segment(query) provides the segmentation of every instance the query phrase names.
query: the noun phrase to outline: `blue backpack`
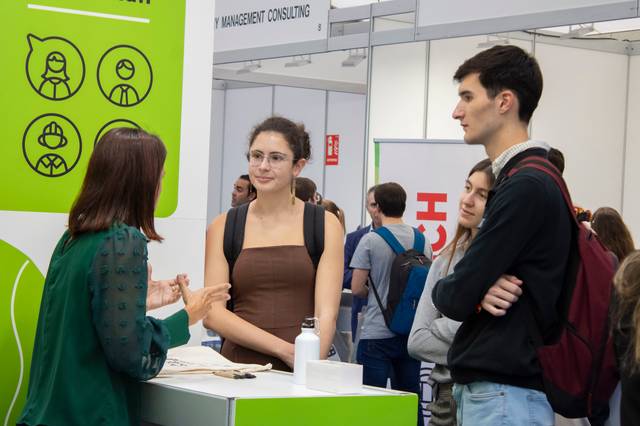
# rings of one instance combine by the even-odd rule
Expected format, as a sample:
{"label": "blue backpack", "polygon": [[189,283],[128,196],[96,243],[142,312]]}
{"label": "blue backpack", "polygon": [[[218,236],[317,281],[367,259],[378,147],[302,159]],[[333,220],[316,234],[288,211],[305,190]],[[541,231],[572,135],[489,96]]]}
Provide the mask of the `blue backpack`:
{"label": "blue backpack", "polygon": [[393,261],[390,274],[389,288],[386,309],[382,304],[381,300],[374,283],[371,280],[371,286],[388,328],[395,333],[401,335],[409,335],[421,295],[423,291],[431,263],[431,260],[424,255],[425,239],[423,234],[414,228],[414,243],[413,248],[406,250],[387,227],[381,227],[374,230],[375,233],[382,237],[395,253],[396,257]]}

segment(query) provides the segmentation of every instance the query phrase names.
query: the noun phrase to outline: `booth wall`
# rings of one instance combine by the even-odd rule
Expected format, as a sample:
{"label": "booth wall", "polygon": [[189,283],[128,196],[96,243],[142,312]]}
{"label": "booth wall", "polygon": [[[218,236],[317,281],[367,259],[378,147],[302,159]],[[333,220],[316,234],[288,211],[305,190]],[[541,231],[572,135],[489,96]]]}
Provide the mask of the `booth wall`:
{"label": "booth wall", "polygon": [[[629,227],[636,242],[636,248],[640,240],[640,197],[638,197],[638,183],[640,180],[640,151],[640,122],[636,119],[640,114],[640,79],[632,77],[640,75],[640,56],[630,56],[629,88],[628,99],[626,147],[625,152],[625,165],[623,211],[624,218]],[[603,174],[602,179],[607,179]]]}
{"label": "booth wall", "polygon": [[375,185],[374,162],[374,139],[395,138],[424,138],[424,130],[426,87],[425,79],[427,67],[427,42],[418,42],[405,44],[384,46],[378,46],[372,49],[371,70],[368,165],[367,186]]}
{"label": "booth wall", "polygon": [[[216,200],[209,200],[207,217],[209,222],[218,214],[230,208],[232,187],[238,176],[249,172],[246,157],[251,129],[270,115],[277,114],[303,123],[311,138],[312,156],[301,175],[313,180],[324,197],[332,200],[345,211],[347,231],[354,229],[359,225],[363,202],[363,160],[366,96],[358,94],[277,86],[227,89],[223,94],[214,92],[214,125],[209,176],[209,194]],[[338,134],[340,138],[340,151],[339,164],[335,166],[324,166],[325,134]],[[218,162],[212,153],[221,151],[222,162]]]}
{"label": "booth wall", "polygon": [[571,192],[574,204],[593,210],[601,206],[609,206],[619,210],[622,203],[622,179],[627,84],[627,55],[616,54],[537,43],[535,53],[543,72],[545,86],[539,106],[534,114],[532,124],[532,137],[542,140],[564,152],[566,166],[564,175]]}
{"label": "booth wall", "polygon": [[221,143],[215,143],[215,141],[222,141],[224,137],[224,107],[226,90],[214,89],[212,92],[212,107],[211,111],[212,117],[211,133],[210,156],[208,184],[207,211],[207,223],[210,223],[215,216],[214,213],[220,212],[221,192],[226,193],[230,191],[222,191],[221,184],[223,177],[222,171],[223,157],[223,147]]}

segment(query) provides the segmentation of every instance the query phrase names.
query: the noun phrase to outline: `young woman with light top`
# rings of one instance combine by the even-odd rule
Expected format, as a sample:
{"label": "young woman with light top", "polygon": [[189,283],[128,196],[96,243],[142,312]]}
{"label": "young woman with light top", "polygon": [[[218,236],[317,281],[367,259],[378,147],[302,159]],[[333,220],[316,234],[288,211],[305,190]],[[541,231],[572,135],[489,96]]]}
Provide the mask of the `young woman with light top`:
{"label": "young woman with light top", "polygon": [[326,357],[334,335],[341,291],[343,255],[343,231],[335,216],[320,210],[324,218],[324,249],[316,270],[305,246],[303,223],[305,208],[319,208],[295,198],[295,180],[311,156],[309,137],[303,126],[281,117],[271,117],[253,129],[250,139],[248,156],[250,179],[257,191],[257,198],[248,205],[241,250],[231,270],[224,252],[225,221],[229,213],[218,216],[209,227],[207,234],[205,281],[207,286],[232,281],[232,310],[223,302],[214,304],[205,321],[205,326],[218,332],[224,339],[221,353],[232,361],[247,363],[272,364],[275,369],[290,370],[294,360],[294,340],[305,317],[317,317],[321,342],[321,357]]}
{"label": "young woman with light top", "polygon": [[456,424],[455,406],[452,395],[452,381],[447,365],[447,353],[460,323],[442,316],[433,305],[431,295],[433,287],[438,280],[452,272],[455,265],[463,257],[466,250],[477,233],[483,216],[488,194],[495,180],[489,159],[485,159],[478,163],[471,169],[460,197],[458,215],[458,226],[453,240],[434,261],[430,269],[424,290],[421,297],[408,341],[408,350],[410,355],[419,360],[437,363],[428,381],[433,387],[434,400],[427,408],[431,413],[430,425],[440,426]]}

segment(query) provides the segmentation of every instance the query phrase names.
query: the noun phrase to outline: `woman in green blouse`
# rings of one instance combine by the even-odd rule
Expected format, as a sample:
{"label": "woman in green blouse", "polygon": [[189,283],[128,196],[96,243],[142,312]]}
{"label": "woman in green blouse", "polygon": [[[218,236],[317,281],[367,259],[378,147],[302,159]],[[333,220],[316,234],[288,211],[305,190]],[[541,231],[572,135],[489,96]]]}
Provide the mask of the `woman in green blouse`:
{"label": "woman in green blouse", "polygon": [[176,281],[184,283],[182,275],[175,280],[151,281],[147,262],[147,241],[162,241],[154,228],[154,209],[160,192],[166,149],[158,138],[139,129],[117,128],[106,133],[95,147],[88,166],[82,189],[69,214],[68,229],[59,241],[50,261],[42,298],[32,361],[27,401],[18,423],[28,425],[138,425],[140,421],[140,400],[139,381],[153,378],[163,366],[168,348],[185,344],[189,338],[188,326],[201,320],[213,302],[227,300],[229,283],[191,292],[182,285],[186,308],[163,320],[146,316],[146,310],[174,302],[179,298]]}

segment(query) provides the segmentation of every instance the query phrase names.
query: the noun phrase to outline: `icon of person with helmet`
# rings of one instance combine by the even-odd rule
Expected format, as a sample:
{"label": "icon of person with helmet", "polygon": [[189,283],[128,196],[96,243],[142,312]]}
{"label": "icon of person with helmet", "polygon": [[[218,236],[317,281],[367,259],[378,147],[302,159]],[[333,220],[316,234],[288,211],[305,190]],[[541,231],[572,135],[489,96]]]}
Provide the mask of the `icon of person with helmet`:
{"label": "icon of person with helmet", "polygon": [[[38,160],[35,167],[38,172],[47,176],[57,176],[62,175],[68,172],[69,168],[64,158],[60,155],[53,152],[49,152],[41,156]],[[65,147],[68,142],[61,126],[56,121],[52,121],[43,128],[42,134],[38,135],[38,144],[52,150],[56,150]]]}
{"label": "icon of person with helmet", "polygon": [[47,55],[45,63],[45,71],[41,76],[43,80],[38,88],[38,92],[44,96],[53,99],[63,99],[68,97],[72,94],[68,83],[69,79],[66,69],[67,65],[67,61],[65,57],[61,52],[53,51]]}
{"label": "icon of person with helmet", "polygon": [[[139,94],[133,86],[127,83],[120,83],[112,89],[109,95],[109,99],[113,102],[119,105],[124,106],[134,105],[141,101],[140,100]],[[135,74],[135,67],[132,61],[128,59],[121,59],[116,64],[116,75],[122,80],[126,81],[131,79]]]}

